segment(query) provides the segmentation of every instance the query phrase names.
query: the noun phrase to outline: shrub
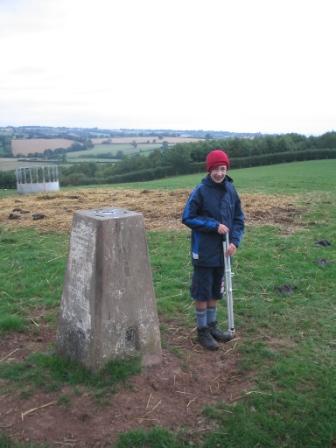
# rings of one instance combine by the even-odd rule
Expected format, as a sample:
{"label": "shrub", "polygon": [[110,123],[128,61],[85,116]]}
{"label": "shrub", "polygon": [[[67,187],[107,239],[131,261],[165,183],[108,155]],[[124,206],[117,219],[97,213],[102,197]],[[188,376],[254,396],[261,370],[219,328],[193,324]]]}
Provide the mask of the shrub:
{"label": "shrub", "polygon": [[16,179],[15,172],[13,171],[7,171],[1,172],[0,170],[0,188],[6,188],[11,189],[16,188]]}

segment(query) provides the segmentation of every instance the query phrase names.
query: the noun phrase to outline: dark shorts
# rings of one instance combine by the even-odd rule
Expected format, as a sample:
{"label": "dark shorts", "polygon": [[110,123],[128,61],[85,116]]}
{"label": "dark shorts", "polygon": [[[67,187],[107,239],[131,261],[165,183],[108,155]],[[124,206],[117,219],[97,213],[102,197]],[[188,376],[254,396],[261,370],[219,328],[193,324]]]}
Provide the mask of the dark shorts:
{"label": "dark shorts", "polygon": [[194,266],[194,270],[192,278],[191,289],[191,296],[194,300],[201,301],[208,301],[212,299],[217,300],[221,299],[223,297],[224,283],[224,276],[223,267],[214,267],[216,268],[206,267]]}

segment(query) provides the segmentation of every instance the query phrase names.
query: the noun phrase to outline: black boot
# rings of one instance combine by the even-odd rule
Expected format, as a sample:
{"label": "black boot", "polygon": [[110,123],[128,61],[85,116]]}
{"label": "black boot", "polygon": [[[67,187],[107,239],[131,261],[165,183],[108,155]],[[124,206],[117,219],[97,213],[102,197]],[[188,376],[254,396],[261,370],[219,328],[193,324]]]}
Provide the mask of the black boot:
{"label": "black boot", "polygon": [[200,344],[201,345],[205,348],[209,350],[216,350],[220,347],[216,341],[213,337],[210,332],[210,329],[207,327],[197,328],[198,338],[198,340]]}
{"label": "black boot", "polygon": [[217,328],[217,321],[216,321],[209,324],[208,323],[208,327],[210,331],[210,333],[215,340],[221,342],[226,342],[230,341],[233,337],[229,331],[226,331],[224,332]]}

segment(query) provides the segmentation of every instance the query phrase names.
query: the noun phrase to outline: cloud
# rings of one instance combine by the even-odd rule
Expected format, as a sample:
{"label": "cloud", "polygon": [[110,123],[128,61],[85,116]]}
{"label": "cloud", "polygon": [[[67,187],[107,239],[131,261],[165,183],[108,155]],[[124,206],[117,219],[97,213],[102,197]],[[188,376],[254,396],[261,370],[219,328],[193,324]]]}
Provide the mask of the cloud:
{"label": "cloud", "polygon": [[22,37],[31,34],[42,34],[52,29],[57,29],[65,18],[64,4],[47,0],[2,0],[0,4],[0,38],[8,38],[20,36]]}
{"label": "cloud", "polygon": [[70,0],[14,0],[0,2],[0,36],[3,64],[0,74],[0,88],[2,100],[6,101],[7,109],[0,109],[0,124],[29,124],[30,119],[44,122],[62,119],[62,104],[64,123],[92,121],[90,126],[112,126],[116,123],[122,127],[162,127],[222,129],[239,131],[320,132],[329,128],[336,118],[333,109],[336,94],[334,89],[335,65],[332,57],[336,31],[333,22],[333,4],[331,0],[284,1],[278,2],[237,0],[233,2],[226,0],[185,0],[181,1],[133,0]]}

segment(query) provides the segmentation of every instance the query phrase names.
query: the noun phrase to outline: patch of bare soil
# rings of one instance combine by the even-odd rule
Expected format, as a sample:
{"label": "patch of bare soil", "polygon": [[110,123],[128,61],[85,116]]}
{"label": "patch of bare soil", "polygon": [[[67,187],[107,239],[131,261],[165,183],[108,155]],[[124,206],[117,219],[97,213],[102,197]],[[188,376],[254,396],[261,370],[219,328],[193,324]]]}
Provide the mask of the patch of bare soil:
{"label": "patch of bare soil", "polygon": [[[45,442],[52,446],[91,447],[101,447],[115,441],[121,433],[138,428],[150,428],[158,425],[174,431],[183,430],[189,440],[197,440],[214,427],[215,423],[204,416],[202,412],[205,406],[220,402],[233,403],[243,397],[252,389],[253,379],[241,374],[237,366],[239,356],[236,350],[240,340],[238,336],[215,352],[204,351],[196,342],[194,330],[187,329],[176,322],[166,322],[167,329],[163,332],[164,349],[162,364],[146,369],[141,373],[129,379],[127,385],[120,385],[116,393],[110,395],[104,404],[99,404],[91,392],[82,387],[80,395],[76,395],[68,385],[58,392],[46,393],[39,391],[29,398],[21,398],[19,392],[5,394],[0,396],[0,429],[16,440],[35,442]],[[40,325],[40,331],[36,333],[7,335],[0,341],[0,359],[4,362],[22,361],[29,353],[36,351],[46,351],[55,336],[53,331]],[[71,397],[66,406],[59,401],[60,395]]]}
{"label": "patch of bare soil", "polygon": [[[123,190],[101,189],[82,189],[77,191],[21,196],[13,196],[0,199],[0,223],[16,228],[23,227],[34,227],[44,231],[70,231],[72,219],[74,212],[81,210],[107,208],[122,208],[142,213],[144,217],[146,230],[185,229],[181,222],[181,215],[190,190],[176,190],[172,191],[158,190]],[[295,198],[284,196],[275,196],[256,194],[245,194],[241,196],[247,224],[258,225],[277,225],[289,231],[300,223],[300,219],[303,212],[294,204]]]}

